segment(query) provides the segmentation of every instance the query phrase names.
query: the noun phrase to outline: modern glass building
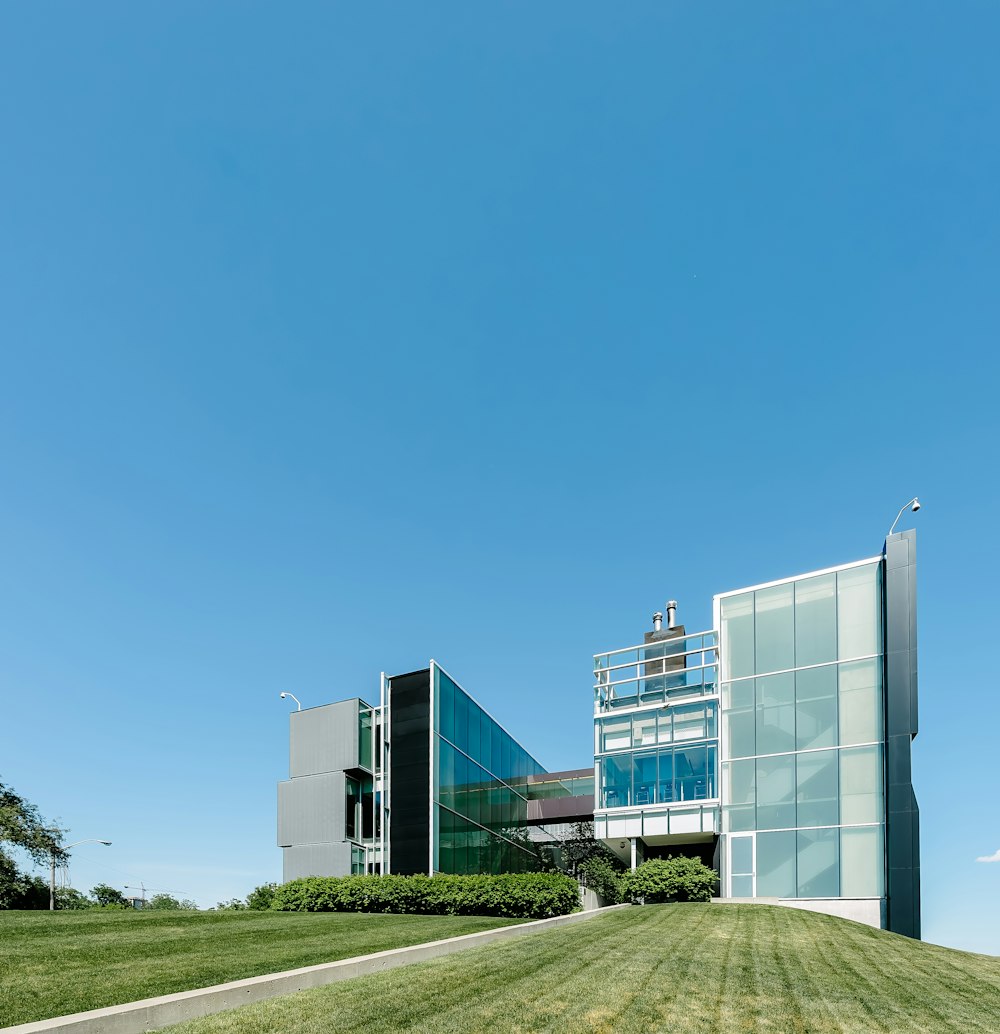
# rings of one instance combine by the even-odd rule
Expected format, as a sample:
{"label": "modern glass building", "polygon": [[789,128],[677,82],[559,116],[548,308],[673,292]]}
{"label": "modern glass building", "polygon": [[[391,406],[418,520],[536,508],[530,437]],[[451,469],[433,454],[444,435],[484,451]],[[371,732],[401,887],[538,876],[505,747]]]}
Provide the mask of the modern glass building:
{"label": "modern glass building", "polygon": [[372,872],[415,873],[497,873],[549,868],[577,822],[593,820],[595,833],[630,867],[647,858],[680,853],[698,856],[718,871],[721,899],[766,899],[838,914],[919,938],[919,822],[910,771],[910,744],[917,732],[916,541],[913,530],[889,536],[880,556],[715,595],[712,629],[691,634],[675,621],[676,604],[670,602],[638,645],[594,655],[594,767],[550,774],[435,661],[420,670],[380,679],[378,705],[355,698],[291,714],[290,778],[278,785],[278,841],[284,852],[284,877]]}
{"label": "modern glass building", "polygon": [[397,676],[381,676],[379,706],[355,699],[291,713],[291,779],[279,784],[278,839],[284,853],[284,880],[306,875],[339,875],[353,872],[434,873],[522,872],[549,867],[571,823],[593,818],[593,769],[550,774],[433,660],[427,668]]}
{"label": "modern glass building", "polygon": [[771,898],[855,918],[915,937],[920,933],[918,812],[910,776],[910,744],[917,731],[915,565],[915,532],[889,536],[882,556],[716,595],[714,602],[715,629],[691,636],[670,620],[664,630],[658,614],[642,645],[595,655],[595,762],[599,788],[595,832],[632,865],[646,857],[682,852],[700,855],[720,872],[720,895],[725,898]]}

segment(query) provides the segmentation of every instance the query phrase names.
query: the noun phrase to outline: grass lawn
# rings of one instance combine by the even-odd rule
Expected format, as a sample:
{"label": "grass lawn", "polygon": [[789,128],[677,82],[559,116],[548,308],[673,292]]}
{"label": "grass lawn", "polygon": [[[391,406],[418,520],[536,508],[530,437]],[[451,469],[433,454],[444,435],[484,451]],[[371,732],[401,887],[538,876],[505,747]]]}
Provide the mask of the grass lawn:
{"label": "grass lawn", "polygon": [[676,1034],[746,1032],[964,1032],[1000,1032],[1000,960],[928,945],[830,917],[777,907],[724,905],[662,905],[621,910],[563,929],[476,949],[405,968],[279,998],[171,1028],[172,1034],[325,1034],[332,1032],[456,1032],[599,1031],[615,1034],[660,1031]]}
{"label": "grass lawn", "polygon": [[0,1027],[97,1008],[258,975],[514,924],[517,920],[475,917],[257,912],[23,912],[0,912]]}

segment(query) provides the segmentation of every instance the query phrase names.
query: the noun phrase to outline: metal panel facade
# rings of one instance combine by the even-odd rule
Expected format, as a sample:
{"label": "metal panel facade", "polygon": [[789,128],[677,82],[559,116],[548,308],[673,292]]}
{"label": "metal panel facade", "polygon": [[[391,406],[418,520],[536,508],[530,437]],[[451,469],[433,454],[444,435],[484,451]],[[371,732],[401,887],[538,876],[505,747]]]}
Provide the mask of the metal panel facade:
{"label": "metal panel facade", "polygon": [[295,845],[312,845],[343,841],[345,824],[345,772],[339,771],[312,776],[301,777],[280,783],[278,789],[278,845],[285,848]]}
{"label": "metal panel facade", "polygon": [[290,774],[292,778],[354,768],[359,765],[359,724],[358,719],[360,700],[356,698],[291,713]]}
{"label": "metal panel facade", "polygon": [[351,843],[341,841],[337,843],[301,845],[285,849],[283,853],[283,882],[313,875],[342,875],[351,873]]}

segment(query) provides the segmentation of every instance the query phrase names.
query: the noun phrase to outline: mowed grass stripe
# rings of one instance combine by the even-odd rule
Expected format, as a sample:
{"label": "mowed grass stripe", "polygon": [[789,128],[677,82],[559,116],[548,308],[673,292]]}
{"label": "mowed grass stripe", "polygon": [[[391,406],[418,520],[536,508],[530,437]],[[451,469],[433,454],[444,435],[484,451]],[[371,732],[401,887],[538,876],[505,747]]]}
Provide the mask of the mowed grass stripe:
{"label": "mowed grass stripe", "polygon": [[826,916],[777,907],[753,906],[667,905],[641,907],[603,915],[578,926],[493,945],[390,972],[285,997],[171,1028],[172,1034],[344,1034],[378,1031],[475,1032],[596,1031],[621,1034],[655,1031],[706,1034],[755,1031],[866,1034],[877,1032],[1000,1031],[1000,959],[968,954],[913,941]]}
{"label": "mowed grass stripe", "polygon": [[518,920],[476,917],[347,914],[339,913],[311,914],[248,911],[207,913],[103,912],[0,912],[0,1027],[138,1000],[150,997],[516,924]]}

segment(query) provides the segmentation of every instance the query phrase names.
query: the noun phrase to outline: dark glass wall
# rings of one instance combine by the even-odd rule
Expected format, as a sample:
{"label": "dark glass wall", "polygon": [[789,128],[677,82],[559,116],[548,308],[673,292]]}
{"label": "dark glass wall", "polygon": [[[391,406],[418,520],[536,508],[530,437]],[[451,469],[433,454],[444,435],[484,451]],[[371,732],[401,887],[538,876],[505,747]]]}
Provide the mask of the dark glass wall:
{"label": "dark glass wall", "polygon": [[430,859],[430,670],[425,670],[394,677],[389,681],[389,692],[391,727],[389,737],[389,771],[392,799],[389,829],[391,871],[398,874],[428,873]]}
{"label": "dark glass wall", "polygon": [[435,850],[435,870],[447,873],[491,873],[532,871],[541,865],[538,842],[547,839],[543,830],[528,825],[528,777],[544,774],[546,770],[494,721],[436,664],[432,669],[434,684],[434,736]]}

